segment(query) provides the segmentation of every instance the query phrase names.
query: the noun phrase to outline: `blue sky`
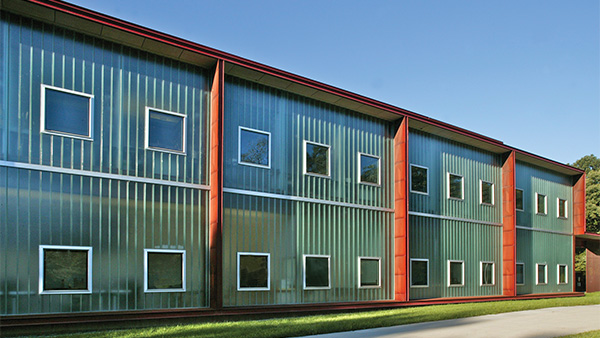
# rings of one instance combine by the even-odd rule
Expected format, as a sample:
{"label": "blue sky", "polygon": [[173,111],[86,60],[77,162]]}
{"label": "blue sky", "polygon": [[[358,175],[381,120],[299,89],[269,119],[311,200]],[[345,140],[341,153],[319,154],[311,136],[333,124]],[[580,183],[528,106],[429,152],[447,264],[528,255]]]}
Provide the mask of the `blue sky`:
{"label": "blue sky", "polygon": [[322,82],[425,115],[502,141],[509,145],[564,163],[571,163],[589,153],[600,157],[600,2],[596,0],[564,1],[545,0],[435,1],[424,0],[378,1],[331,0],[277,1],[119,0],[70,0],[75,4]]}

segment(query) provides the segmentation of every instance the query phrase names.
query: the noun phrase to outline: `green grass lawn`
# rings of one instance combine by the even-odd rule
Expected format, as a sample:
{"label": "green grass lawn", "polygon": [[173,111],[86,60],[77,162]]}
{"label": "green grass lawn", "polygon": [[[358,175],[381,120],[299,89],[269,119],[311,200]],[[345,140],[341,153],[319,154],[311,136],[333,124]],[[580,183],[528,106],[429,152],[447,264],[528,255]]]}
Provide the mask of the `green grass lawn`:
{"label": "green grass lawn", "polygon": [[197,337],[224,338],[241,337],[245,338],[264,337],[289,337],[390,326],[421,322],[460,318],[517,311],[529,310],[552,307],[600,304],[600,291],[580,297],[576,297],[530,300],[504,301],[477,303],[425,306],[349,313],[260,320],[179,325],[112,331],[104,331],[66,335],[62,335],[58,337],[155,337]]}

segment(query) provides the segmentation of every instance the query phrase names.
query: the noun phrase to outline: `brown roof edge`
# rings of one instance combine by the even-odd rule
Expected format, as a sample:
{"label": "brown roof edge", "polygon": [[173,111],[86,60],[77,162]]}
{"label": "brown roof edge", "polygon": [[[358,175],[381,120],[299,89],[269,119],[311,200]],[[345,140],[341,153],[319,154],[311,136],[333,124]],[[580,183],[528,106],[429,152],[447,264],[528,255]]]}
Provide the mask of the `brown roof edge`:
{"label": "brown roof edge", "polygon": [[517,149],[506,145],[501,141],[432,118],[351,92],[304,77],[272,67],[247,59],[193,42],[132,23],[63,1],[57,0],[23,0],[41,6],[72,15],[134,34],[168,44],[177,47],[252,69],[304,85],[339,96],[343,97],[393,113],[398,114],[399,118],[404,116],[430,124],[504,148],[508,151],[513,150],[527,156],[533,157],[548,163],[578,172],[583,173],[583,171],[552,160]]}

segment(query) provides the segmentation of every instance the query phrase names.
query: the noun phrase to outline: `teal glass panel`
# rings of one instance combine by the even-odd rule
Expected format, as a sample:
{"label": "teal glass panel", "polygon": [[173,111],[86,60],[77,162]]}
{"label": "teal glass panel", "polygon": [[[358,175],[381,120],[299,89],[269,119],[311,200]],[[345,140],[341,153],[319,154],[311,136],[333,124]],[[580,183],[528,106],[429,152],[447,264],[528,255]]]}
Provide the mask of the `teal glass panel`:
{"label": "teal glass panel", "polygon": [[411,286],[428,286],[428,261],[420,260],[411,260]]}
{"label": "teal glass panel", "polygon": [[148,124],[149,128],[148,133],[148,147],[180,152],[184,151],[184,136],[185,121],[184,117],[156,111],[149,109],[149,119]]}
{"label": "teal glass panel", "polygon": [[70,134],[85,137],[90,137],[91,135],[89,128],[90,124],[90,98],[85,96],[78,95],[48,88],[45,88],[45,126],[46,130]]}
{"label": "teal glass panel", "polygon": [[305,288],[326,288],[330,286],[329,279],[329,257],[317,257],[305,256]]}
{"label": "teal glass panel", "polygon": [[380,283],[379,278],[380,271],[379,270],[379,260],[377,259],[361,258],[360,263],[361,264],[360,269],[360,285],[364,287],[365,286],[379,286]]}
{"label": "teal glass panel", "polygon": [[305,156],[306,166],[306,173],[316,174],[320,175],[329,176],[329,147],[307,142],[306,145],[306,152]]}
{"label": "teal glass panel", "polygon": [[44,291],[57,291],[55,290],[67,291],[88,290],[88,250],[68,250],[44,249],[44,283],[43,287]]}
{"label": "teal glass panel", "polygon": [[428,169],[426,168],[411,165],[410,169],[411,177],[411,192],[417,192],[427,194],[428,192]]}
{"label": "teal glass panel", "polygon": [[269,166],[270,162],[269,160],[270,146],[270,138],[269,134],[261,133],[254,131],[247,130],[242,128],[240,131],[240,161],[243,163],[264,166]]}
{"label": "teal glass panel", "polygon": [[360,167],[361,182],[375,184],[379,184],[379,158],[363,154],[360,154],[360,159],[361,169]]}
{"label": "teal glass panel", "polygon": [[182,276],[183,276],[183,254],[179,253],[170,253],[148,252],[148,289],[159,289],[163,290],[170,289],[180,289],[184,288]]}
{"label": "teal glass panel", "polygon": [[464,284],[463,275],[463,267],[464,263],[462,262],[450,262],[449,265],[449,284],[452,285],[462,285]]}
{"label": "teal glass panel", "polygon": [[239,260],[239,288],[268,288],[269,275],[268,256],[264,255],[245,255],[241,254]]}

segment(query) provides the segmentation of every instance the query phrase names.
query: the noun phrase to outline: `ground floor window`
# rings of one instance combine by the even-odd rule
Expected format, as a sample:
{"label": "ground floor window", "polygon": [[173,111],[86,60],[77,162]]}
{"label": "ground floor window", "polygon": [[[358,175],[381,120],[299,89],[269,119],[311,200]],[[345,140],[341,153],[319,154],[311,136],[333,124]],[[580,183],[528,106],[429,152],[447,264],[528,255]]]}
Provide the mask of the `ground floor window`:
{"label": "ground floor window", "polygon": [[270,290],[270,254],[266,253],[258,253],[238,252],[237,257],[238,274],[237,287],[238,291],[253,291]]}
{"label": "ground floor window", "polygon": [[416,258],[410,260],[411,266],[410,264],[410,269],[411,287],[428,287],[429,281],[428,271],[429,263],[429,259],[420,259]]}
{"label": "ground floor window", "polygon": [[163,249],[144,249],[144,292],[185,292],[186,288],[185,277],[185,250]]}
{"label": "ground floor window", "polygon": [[448,286],[464,286],[464,261],[450,260],[448,262]]}
{"label": "ground floor window", "polygon": [[366,288],[381,287],[381,281],[380,264],[381,266],[380,258],[376,257],[359,257],[359,287]]}
{"label": "ground floor window", "polygon": [[483,286],[490,286],[495,284],[494,275],[494,267],[495,267],[493,262],[481,262],[480,264],[481,276],[480,284]]}
{"label": "ground floor window", "polygon": [[92,292],[92,248],[79,246],[63,246],[43,245],[39,247],[39,294],[79,294]]}
{"label": "ground floor window", "polygon": [[303,283],[304,289],[330,289],[330,256],[324,255],[304,255],[304,279]]}
{"label": "ground floor window", "polygon": [[567,284],[568,282],[567,265],[561,265],[559,264],[557,268],[557,283],[560,284]]}
{"label": "ground floor window", "polygon": [[519,285],[524,285],[524,279],[525,281],[524,275],[525,271],[524,267],[524,263],[516,263],[516,284]]}
{"label": "ground floor window", "polygon": [[536,284],[540,285],[547,284],[547,265],[538,263],[537,265],[536,263]]}

